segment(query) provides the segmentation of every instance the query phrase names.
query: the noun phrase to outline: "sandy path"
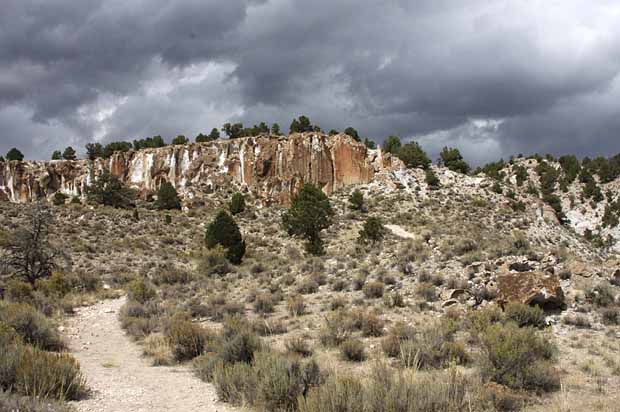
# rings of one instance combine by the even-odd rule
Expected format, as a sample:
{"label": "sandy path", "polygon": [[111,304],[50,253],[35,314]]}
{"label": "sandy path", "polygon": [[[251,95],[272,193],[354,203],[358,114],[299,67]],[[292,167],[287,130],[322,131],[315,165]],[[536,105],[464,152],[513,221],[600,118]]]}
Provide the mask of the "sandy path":
{"label": "sandy path", "polygon": [[190,412],[231,412],[236,410],[216,400],[215,388],[194,377],[188,367],[151,367],[147,359],[142,358],[140,347],[129,339],[121,329],[117,318],[119,310],[124,303],[124,298],[101,302],[91,307],[79,309],[75,317],[70,318],[65,330],[71,350],[80,363],[82,369],[93,392],[89,399],[73,403],[79,412],[159,412],[167,411]]}

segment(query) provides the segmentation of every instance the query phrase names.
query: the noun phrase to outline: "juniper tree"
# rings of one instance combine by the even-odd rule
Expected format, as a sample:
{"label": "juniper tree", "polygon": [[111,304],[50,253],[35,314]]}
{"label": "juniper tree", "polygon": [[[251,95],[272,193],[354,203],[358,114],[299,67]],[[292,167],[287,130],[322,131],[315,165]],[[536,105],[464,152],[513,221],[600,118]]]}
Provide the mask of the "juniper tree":
{"label": "juniper tree", "polygon": [[207,226],[205,234],[205,240],[207,248],[211,249],[220,244],[226,251],[226,257],[232,264],[240,264],[245,253],[246,246],[237,224],[232,217],[226,211],[220,211],[211,223]]}
{"label": "juniper tree", "polygon": [[320,237],[320,231],[330,226],[332,222],[333,211],[328,198],[320,189],[309,183],[304,185],[298,195],[294,198],[288,211],[283,214],[283,225],[290,236],[294,235],[299,236],[308,241],[307,250],[313,254],[321,254],[322,250],[322,241]]}
{"label": "juniper tree", "polygon": [[155,203],[156,209],[162,210],[181,209],[181,202],[178,195],[177,191],[171,183],[166,181],[162,183],[158,190],[157,195],[157,199]]}
{"label": "juniper tree", "polygon": [[132,189],[125,187],[118,178],[112,175],[107,170],[103,170],[100,175],[96,177],[93,183],[86,188],[87,199],[89,203],[111,206],[117,208],[129,208],[134,206],[135,193]]}
{"label": "juniper tree", "polygon": [[245,209],[245,201],[244,197],[241,193],[237,192],[233,194],[229,207],[231,214],[235,215],[244,211]]}

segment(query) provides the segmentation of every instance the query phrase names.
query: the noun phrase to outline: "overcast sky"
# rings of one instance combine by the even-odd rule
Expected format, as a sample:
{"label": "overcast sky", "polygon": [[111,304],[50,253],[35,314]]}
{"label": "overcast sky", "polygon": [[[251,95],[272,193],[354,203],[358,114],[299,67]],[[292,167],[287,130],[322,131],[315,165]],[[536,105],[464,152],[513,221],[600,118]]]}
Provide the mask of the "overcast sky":
{"label": "overcast sky", "polygon": [[30,158],[48,159],[52,151],[71,145],[81,151],[88,141],[130,140],[159,134],[168,140],[181,133],[191,138],[229,121],[278,123],[287,131],[292,118],[304,113],[325,130],[353,125],[361,134],[379,142],[391,134],[419,141],[433,155],[444,145],[457,145],[470,162],[476,163],[520,153],[576,153],[580,155],[614,154],[620,151],[620,3],[616,0],[383,0],[2,0],[0,15],[0,154],[16,145]]}

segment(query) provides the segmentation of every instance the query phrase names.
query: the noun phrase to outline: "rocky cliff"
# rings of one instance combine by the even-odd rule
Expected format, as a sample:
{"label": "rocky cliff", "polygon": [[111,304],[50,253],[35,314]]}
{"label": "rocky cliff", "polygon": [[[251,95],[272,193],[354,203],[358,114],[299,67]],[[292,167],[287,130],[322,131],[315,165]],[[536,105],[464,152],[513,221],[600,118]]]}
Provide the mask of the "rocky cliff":
{"label": "rocky cliff", "polygon": [[108,159],[43,162],[39,161],[9,162],[0,163],[0,200],[15,202],[28,202],[50,197],[59,191],[70,196],[82,196],[95,175],[105,169],[139,192],[141,198],[145,199],[152,195],[164,181],[169,181],[176,187],[186,204],[190,205],[201,201],[200,193],[211,193],[218,190],[235,189],[247,190],[267,202],[287,203],[305,182],[315,183],[328,194],[347,185],[370,182],[377,172],[400,167],[400,161],[378,151],[369,150],[362,144],[343,134],[330,136],[319,133],[292,134],[287,137],[262,136],[141,150],[117,153]]}

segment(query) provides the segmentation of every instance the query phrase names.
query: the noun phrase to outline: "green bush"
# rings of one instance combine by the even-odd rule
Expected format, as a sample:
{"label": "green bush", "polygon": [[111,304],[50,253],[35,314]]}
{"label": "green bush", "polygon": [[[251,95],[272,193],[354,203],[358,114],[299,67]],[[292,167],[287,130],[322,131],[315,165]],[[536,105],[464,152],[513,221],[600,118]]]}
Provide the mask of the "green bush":
{"label": "green bush", "polygon": [[540,307],[536,306],[533,307],[528,305],[517,303],[510,303],[506,306],[505,313],[505,317],[509,320],[516,322],[519,327],[528,326],[542,328],[546,326],[545,316],[544,312]]}
{"label": "green bush", "polygon": [[205,235],[206,246],[210,249],[220,245],[226,250],[226,256],[229,261],[234,264],[239,264],[244,256],[246,248],[245,242],[242,237],[238,227],[234,220],[229,214],[224,211],[220,211],[215,218],[207,227]]}
{"label": "green bush", "polygon": [[51,398],[59,400],[80,400],[87,392],[86,382],[81,372],[77,361],[71,355],[46,352],[33,348],[27,347],[23,350],[16,377],[16,387],[18,392],[28,396]]}
{"label": "green bush", "polygon": [[425,173],[425,182],[429,187],[431,189],[435,189],[439,188],[440,184],[440,180],[439,179],[435,173],[431,168],[428,168]]}
{"label": "green bush", "polygon": [[4,323],[0,323],[0,390],[9,390],[15,383],[18,369],[21,358],[21,354],[23,350],[23,345],[21,339],[14,329]]}
{"label": "green bush", "polygon": [[363,343],[358,339],[354,339],[350,338],[343,342],[340,346],[340,352],[343,359],[349,361],[358,362],[365,361],[366,357],[365,349]]}
{"label": "green bush", "polygon": [[245,199],[244,197],[241,193],[237,192],[233,194],[229,207],[231,214],[234,215],[241,213],[245,210]]}
{"label": "green bush", "polygon": [[539,335],[535,329],[528,327],[520,328],[512,322],[505,324],[494,324],[486,328],[485,334],[481,336],[481,340],[484,356],[481,368],[482,375],[487,379],[514,389],[524,389],[549,392],[558,389],[560,383],[558,373],[553,366],[553,362],[556,350],[555,345],[544,337]]}
{"label": "green bush", "polygon": [[213,382],[218,398],[223,401],[228,402],[234,405],[253,404],[254,402],[257,383],[251,365],[244,363],[235,363],[231,364],[222,363],[215,365],[213,373]]}
{"label": "green bush", "polygon": [[324,324],[319,331],[319,339],[322,345],[328,347],[334,347],[339,345],[350,337],[350,331],[347,325],[347,320],[342,312],[339,311],[327,316]]}
{"label": "green bush", "polygon": [[361,243],[372,242],[377,242],[382,240],[385,235],[386,230],[382,223],[381,219],[374,217],[368,217],[365,222],[362,229],[359,232],[359,240]]}
{"label": "green bush", "polygon": [[57,351],[64,349],[65,345],[60,337],[54,324],[47,318],[30,305],[19,303],[0,303],[0,321],[15,330],[25,343],[32,345],[44,350]]}
{"label": "green bush", "polygon": [[68,196],[61,192],[56,192],[53,197],[53,204],[56,206],[60,206],[65,205],[66,201],[68,198]]}
{"label": "green bush", "polygon": [[254,358],[254,354],[260,350],[262,346],[259,337],[248,331],[242,331],[236,333],[224,342],[218,353],[224,363],[237,363],[235,362],[251,363]]}
{"label": "green bush", "polygon": [[348,200],[349,200],[350,207],[355,210],[361,211],[364,207],[364,197],[362,193],[359,189],[355,189],[353,193],[350,196]]}
{"label": "green bush", "polygon": [[436,372],[432,374],[423,374],[407,375],[401,372],[397,372],[385,365],[380,364],[371,370],[369,378],[363,385],[360,379],[354,378],[345,374],[338,374],[327,380],[325,384],[311,389],[306,397],[299,399],[299,412],[408,412],[453,412],[465,410],[483,410],[474,396],[467,396],[467,380],[454,369],[444,372]]}
{"label": "green bush", "polygon": [[399,357],[403,366],[427,369],[440,368],[447,366],[451,363],[464,364],[468,361],[468,356],[464,348],[461,344],[454,341],[454,334],[456,330],[456,324],[448,320],[439,320],[432,324],[425,327],[412,339],[408,339],[402,340]]}
{"label": "green bush", "polygon": [[129,299],[143,304],[148,302],[156,297],[156,290],[146,278],[140,277],[130,282],[127,286],[127,290]]}
{"label": "green bush", "polygon": [[157,195],[157,199],[155,203],[155,207],[160,210],[164,210],[181,209],[181,202],[177,192],[173,185],[168,181],[162,183],[158,190]]}
{"label": "green bush", "polygon": [[33,298],[33,293],[34,291],[32,286],[30,283],[24,282],[16,279],[12,279],[7,282],[5,292],[5,299],[12,302],[18,302],[25,303],[30,302]]}
{"label": "green bush", "polygon": [[585,295],[587,299],[597,306],[602,307],[606,307],[612,305],[614,302],[614,293],[613,289],[610,284],[604,283],[600,283],[592,288],[587,289]]}
{"label": "green bush", "polygon": [[174,358],[178,361],[185,361],[190,360],[200,355],[204,352],[209,336],[207,331],[201,327],[189,321],[179,321],[173,320],[171,325],[167,328],[166,335],[171,347]]}

